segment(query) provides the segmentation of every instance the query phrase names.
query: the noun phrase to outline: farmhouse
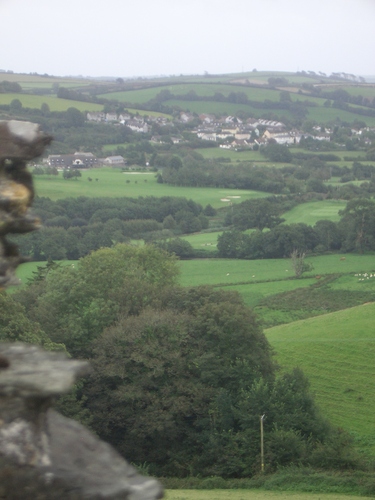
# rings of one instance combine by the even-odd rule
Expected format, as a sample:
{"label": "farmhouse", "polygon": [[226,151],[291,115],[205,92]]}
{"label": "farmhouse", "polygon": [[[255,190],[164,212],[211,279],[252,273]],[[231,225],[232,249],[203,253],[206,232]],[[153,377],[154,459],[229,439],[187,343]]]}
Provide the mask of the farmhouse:
{"label": "farmhouse", "polygon": [[101,112],[88,112],[86,116],[88,121],[100,122],[105,120],[105,113]]}
{"label": "farmhouse", "polygon": [[297,130],[293,130],[289,132],[272,132],[267,128],[262,137],[268,141],[273,140],[278,144],[298,144],[300,141],[303,134]]}
{"label": "farmhouse", "polygon": [[88,152],[75,152],[74,154],[56,155],[49,155],[47,159],[47,164],[54,167],[67,168],[73,167],[78,168],[90,168],[94,167],[98,165],[98,160],[92,153]]}
{"label": "farmhouse", "polygon": [[103,160],[103,164],[106,165],[112,166],[113,167],[121,167],[125,166],[126,162],[124,158],[122,156],[118,155],[116,156],[111,156],[107,157]]}
{"label": "farmhouse", "polygon": [[142,121],[134,119],[135,120],[130,120],[126,122],[126,126],[130,128],[133,131],[137,133],[148,133],[148,124],[142,120]]}
{"label": "farmhouse", "polygon": [[200,132],[196,134],[201,140],[205,140],[209,141],[216,142],[217,138],[216,134],[214,133],[204,133]]}

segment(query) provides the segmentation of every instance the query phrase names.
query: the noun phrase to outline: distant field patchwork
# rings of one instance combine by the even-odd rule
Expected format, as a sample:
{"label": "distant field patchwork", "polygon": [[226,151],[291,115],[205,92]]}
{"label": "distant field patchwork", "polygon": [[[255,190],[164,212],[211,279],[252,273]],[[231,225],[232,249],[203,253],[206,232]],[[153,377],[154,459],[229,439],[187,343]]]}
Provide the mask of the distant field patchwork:
{"label": "distant field patchwork", "polygon": [[11,94],[9,93],[0,94],[0,105],[8,105],[15,99],[19,100],[24,108],[40,109],[45,102],[49,107],[50,111],[65,111],[72,106],[80,111],[100,111],[103,109],[103,105],[99,104],[77,101],[62,99],[56,97],[43,95],[20,94],[16,93]]}
{"label": "distant field patchwork", "polygon": [[[227,205],[229,199],[233,203],[255,198],[265,197],[269,194],[256,191],[212,188],[202,188],[178,187],[157,183],[154,172],[122,172],[118,169],[108,168],[99,168],[90,170],[82,170],[82,177],[78,180],[64,180],[61,173],[57,176],[37,175],[34,179],[37,195],[46,196],[54,200],[69,197],[85,196],[94,197],[117,197],[126,196],[130,197],[149,196],[170,196],[185,197],[203,205],[211,204],[215,209]],[[87,179],[93,178],[92,183]]]}

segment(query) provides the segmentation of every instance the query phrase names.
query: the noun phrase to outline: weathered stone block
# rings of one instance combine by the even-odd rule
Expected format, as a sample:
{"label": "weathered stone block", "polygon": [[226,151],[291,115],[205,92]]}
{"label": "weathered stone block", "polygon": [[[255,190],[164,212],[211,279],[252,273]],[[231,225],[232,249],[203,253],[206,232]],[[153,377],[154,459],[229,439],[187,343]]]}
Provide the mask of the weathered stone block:
{"label": "weathered stone block", "polygon": [[0,344],[0,498],[40,500],[60,499],[75,500],[81,499],[142,500],[150,500],[162,498],[162,487],[155,479],[142,476],[130,465],[108,444],[103,442],[79,423],[64,417],[50,408],[54,396],[69,391],[77,376],[87,373],[89,366],[86,362],[72,360],[66,357],[62,353],[46,352],[34,345],[16,344]]}

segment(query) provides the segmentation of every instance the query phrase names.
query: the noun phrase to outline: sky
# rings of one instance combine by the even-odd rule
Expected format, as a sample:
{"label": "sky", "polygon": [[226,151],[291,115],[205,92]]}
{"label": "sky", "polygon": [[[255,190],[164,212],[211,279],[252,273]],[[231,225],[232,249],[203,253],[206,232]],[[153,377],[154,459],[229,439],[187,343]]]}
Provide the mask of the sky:
{"label": "sky", "polygon": [[107,76],[120,77],[218,74],[247,72],[256,69],[260,71],[290,71],[343,72],[360,76],[375,75],[375,0],[92,0],[0,0],[1,41],[0,46],[0,69],[20,73],[35,73],[59,76]]}

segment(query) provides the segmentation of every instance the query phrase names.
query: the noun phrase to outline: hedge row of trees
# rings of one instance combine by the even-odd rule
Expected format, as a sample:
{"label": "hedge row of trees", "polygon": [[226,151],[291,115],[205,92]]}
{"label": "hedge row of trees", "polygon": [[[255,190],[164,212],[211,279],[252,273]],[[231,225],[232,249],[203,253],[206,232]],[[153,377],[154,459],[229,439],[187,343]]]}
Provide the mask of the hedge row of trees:
{"label": "hedge row of trees", "polygon": [[[218,252],[220,257],[247,259],[278,258],[289,257],[296,248],[300,252],[324,252],[328,251],[355,252],[375,251],[375,201],[368,199],[354,199],[349,201],[345,209],[340,212],[341,220],[337,223],[327,220],[320,220],[312,227],[302,223],[287,225],[280,224],[275,226],[279,221],[271,210],[267,221],[267,213],[259,214],[260,222],[248,223],[245,227],[240,225],[247,220],[233,216],[234,221],[239,228],[258,227],[256,231],[250,234],[243,233],[238,229],[227,231],[218,237]],[[263,227],[269,227],[270,231],[262,232]],[[259,203],[259,207],[263,206],[266,210],[266,203]]]}
{"label": "hedge row of trees", "polygon": [[216,212],[209,205],[205,208],[191,200],[174,197],[151,197],[134,199],[130,198],[71,198],[55,201],[45,198],[36,197],[34,205],[34,212],[42,221],[43,227],[40,231],[27,234],[15,238],[23,255],[30,257],[34,260],[60,260],[69,259],[76,260],[101,247],[110,247],[117,243],[138,239],[150,240],[170,238],[181,233],[185,234],[200,231],[208,227],[208,217],[204,214],[211,215]]}
{"label": "hedge row of trees", "polygon": [[324,183],[332,177],[340,176],[343,184],[351,180],[370,181],[357,189],[363,193],[375,192],[375,167],[357,161],[353,162],[353,168],[342,167],[332,162],[336,156],[332,154],[299,154],[295,157],[286,146],[271,144],[261,150],[268,159],[277,163],[294,163],[280,168],[265,167],[243,162],[235,166],[224,164],[220,161],[206,160],[199,155],[186,154],[182,159],[176,156],[166,156],[166,162],[160,154],[155,157],[154,165],[162,169],[158,174],[158,182],[179,186],[204,187],[215,187],[235,189],[249,189],[278,194],[313,192],[327,194],[333,197],[347,197],[347,189],[340,186],[331,186]]}
{"label": "hedge row of trees", "polygon": [[[99,199],[82,197],[55,201],[44,198],[35,198],[35,214],[41,218],[44,226],[40,231],[14,237],[23,254],[35,260],[76,260],[102,247],[111,247],[117,243],[128,242],[132,239],[142,239],[182,258],[191,258],[202,254],[178,236],[201,231],[208,228],[210,218],[217,213],[209,204],[204,208],[191,200],[169,197],[157,198],[151,197],[135,199],[125,198],[114,199],[108,198]],[[218,254],[210,253],[212,257],[244,258],[248,259],[289,257],[293,250],[319,253],[328,251],[361,252],[375,249],[375,216],[374,201],[364,198],[352,198],[341,213],[341,220],[337,223],[325,220],[318,221],[314,227],[302,224],[283,225],[282,214],[305,200],[303,196],[289,196],[249,200],[233,206],[226,214],[223,224],[230,229],[218,237]],[[348,190],[348,198],[355,196],[358,188],[352,187],[354,191]],[[252,234],[242,233],[248,229],[256,229]],[[266,227],[269,231],[263,232]]]}
{"label": "hedge row of trees", "polygon": [[59,400],[58,407],[66,414],[89,424],[98,435],[111,443],[133,463],[147,463],[151,473],[164,476],[215,475],[226,477],[248,477],[260,471],[259,416],[265,413],[267,471],[273,471],[278,465],[305,464],[343,468],[357,467],[358,463],[346,435],[336,431],[322,418],[309,391],[308,382],[300,370],[279,375],[269,345],[253,312],[245,306],[237,292],[216,291],[208,287],[185,289],[176,285],[178,269],[174,258],[150,245],[138,248],[123,244],[110,249],[101,249],[84,258],[75,266],[40,268],[29,286],[10,297],[0,295],[1,341],[24,340],[44,345],[52,349],[66,349],[72,357],[90,359],[94,368],[92,376],[77,387],[75,393]]}

